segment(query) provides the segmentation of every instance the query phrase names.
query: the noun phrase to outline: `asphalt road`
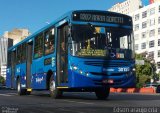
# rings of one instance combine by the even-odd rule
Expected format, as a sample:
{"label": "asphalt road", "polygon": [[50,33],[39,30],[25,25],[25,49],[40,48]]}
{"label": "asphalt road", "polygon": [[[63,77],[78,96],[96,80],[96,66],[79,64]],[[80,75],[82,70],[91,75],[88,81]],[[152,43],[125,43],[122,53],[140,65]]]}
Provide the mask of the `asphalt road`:
{"label": "asphalt road", "polygon": [[116,93],[111,93],[108,99],[106,100],[97,100],[95,94],[93,93],[64,93],[64,95],[62,99],[54,99],[50,98],[48,92],[34,92],[30,95],[24,96],[18,96],[14,90],[0,90],[0,113],[126,113],[130,112],[139,113],[160,113],[160,94],[136,94]]}

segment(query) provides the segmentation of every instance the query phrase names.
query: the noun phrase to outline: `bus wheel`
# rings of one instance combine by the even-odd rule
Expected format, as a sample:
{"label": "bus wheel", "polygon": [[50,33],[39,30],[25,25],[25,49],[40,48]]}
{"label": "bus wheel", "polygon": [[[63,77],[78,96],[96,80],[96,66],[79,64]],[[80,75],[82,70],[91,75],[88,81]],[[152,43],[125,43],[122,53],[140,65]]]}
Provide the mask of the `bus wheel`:
{"label": "bus wheel", "polygon": [[111,87],[107,86],[102,88],[97,88],[95,92],[96,95],[98,99],[102,100],[106,100],[104,99],[108,98],[110,92],[110,88]]}
{"label": "bus wheel", "polygon": [[20,81],[20,79],[18,79],[17,82],[17,91],[18,95],[25,95],[26,93],[26,89],[22,89]]}
{"label": "bus wheel", "polygon": [[50,94],[51,97],[56,99],[57,98],[58,98],[62,97],[63,92],[59,89],[56,88],[56,86],[55,82],[53,78],[53,76],[51,76],[49,85],[50,87],[49,86]]}

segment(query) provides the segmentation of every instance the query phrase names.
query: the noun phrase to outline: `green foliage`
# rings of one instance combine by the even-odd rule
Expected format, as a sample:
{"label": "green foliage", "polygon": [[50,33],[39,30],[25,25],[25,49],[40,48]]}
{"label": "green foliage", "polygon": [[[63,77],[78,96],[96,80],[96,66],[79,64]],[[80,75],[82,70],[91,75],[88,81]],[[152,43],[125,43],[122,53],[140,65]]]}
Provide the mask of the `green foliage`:
{"label": "green foliage", "polygon": [[136,60],[144,60],[144,65],[136,65],[136,70],[137,84],[136,86],[138,87],[142,87],[147,81],[148,83],[153,76],[155,74],[151,72],[155,72],[156,67],[155,66],[155,65],[150,63],[150,61],[146,59],[143,55],[144,54],[136,54]]}
{"label": "green foliage", "polygon": [[0,76],[0,83],[3,84],[5,83],[5,81],[4,77]]}
{"label": "green foliage", "polygon": [[136,85],[137,88],[139,88],[143,87],[145,83],[149,83],[151,78],[149,76],[143,75],[138,77],[138,81]]}

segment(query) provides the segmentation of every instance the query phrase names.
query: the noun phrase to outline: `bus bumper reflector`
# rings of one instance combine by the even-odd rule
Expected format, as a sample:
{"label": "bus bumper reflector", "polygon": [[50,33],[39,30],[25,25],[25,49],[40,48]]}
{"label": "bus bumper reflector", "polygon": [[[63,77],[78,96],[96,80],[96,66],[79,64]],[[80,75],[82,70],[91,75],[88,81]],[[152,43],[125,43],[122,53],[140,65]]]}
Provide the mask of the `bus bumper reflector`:
{"label": "bus bumper reflector", "polygon": [[28,88],[27,91],[30,92],[33,90],[30,88]]}

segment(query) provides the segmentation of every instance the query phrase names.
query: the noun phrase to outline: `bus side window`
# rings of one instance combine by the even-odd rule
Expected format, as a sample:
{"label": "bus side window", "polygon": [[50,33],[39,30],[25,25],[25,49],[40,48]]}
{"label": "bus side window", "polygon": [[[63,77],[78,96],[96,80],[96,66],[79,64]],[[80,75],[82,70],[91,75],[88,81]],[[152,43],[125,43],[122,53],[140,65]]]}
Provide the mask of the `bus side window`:
{"label": "bus side window", "polygon": [[35,39],[34,50],[34,58],[38,58],[42,57],[43,53],[43,34],[38,35]]}
{"label": "bus side window", "polygon": [[45,33],[45,48],[44,46],[45,51],[45,55],[49,54],[54,52],[55,46],[55,41],[54,28],[50,29]]}
{"label": "bus side window", "polygon": [[11,65],[11,52],[8,52],[7,59],[7,67],[10,67]]}
{"label": "bus side window", "polygon": [[22,44],[22,50],[21,55],[22,53],[21,57],[21,61],[24,62],[26,61],[26,44]]}
{"label": "bus side window", "polygon": [[16,52],[17,50],[16,55],[16,64],[20,64],[21,62],[21,54],[22,50],[21,46],[22,45],[18,46]]}

